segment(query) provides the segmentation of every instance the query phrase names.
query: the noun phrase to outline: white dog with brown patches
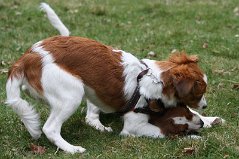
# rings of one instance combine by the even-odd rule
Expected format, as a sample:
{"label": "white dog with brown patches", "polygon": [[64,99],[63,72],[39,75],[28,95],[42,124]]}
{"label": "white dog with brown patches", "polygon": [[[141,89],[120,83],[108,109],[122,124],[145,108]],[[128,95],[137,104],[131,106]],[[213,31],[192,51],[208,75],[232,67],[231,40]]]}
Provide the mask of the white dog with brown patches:
{"label": "white dog with brown patches", "polygon": [[[133,109],[142,108],[148,105],[148,101],[161,100],[165,107],[175,107],[177,103],[183,103],[193,108],[206,108],[206,102],[203,95],[206,90],[206,83],[205,76],[199,68],[197,64],[198,59],[194,56],[189,56],[180,53],[172,55],[168,61],[157,61],[145,59],[141,61],[131,54],[121,50],[115,50],[111,47],[90,39],[80,37],[66,36],[54,36],[36,43],[30,48],[25,53],[10,69],[6,86],[7,96],[7,102],[16,112],[21,118],[24,124],[33,138],[38,139],[41,134],[39,116],[33,107],[25,100],[20,97],[20,88],[23,84],[31,95],[45,100],[50,106],[51,110],[49,117],[43,127],[43,131],[49,140],[61,149],[67,152],[74,153],[78,152],[82,153],[86,150],[80,146],[74,146],[63,139],[60,133],[62,125],[76,110],[79,106],[83,98],[86,97],[88,106],[87,119],[88,123],[100,129],[105,129],[111,132],[111,128],[106,128],[100,123],[98,115],[100,110],[106,113],[118,112],[125,113],[124,118],[124,123],[130,123],[130,128],[123,128],[129,133],[133,128],[138,126],[136,121],[140,121],[141,127],[137,131],[138,136],[161,137],[165,136],[158,127],[149,123],[149,115],[134,112]],[[54,17],[54,11],[46,4],[42,4],[42,8],[47,12]],[[59,30],[64,28],[60,22],[59,18],[51,18],[61,27],[55,27]],[[66,30],[61,32],[68,34]],[[158,111],[154,107],[153,111]],[[135,98],[139,95],[139,99]]]}

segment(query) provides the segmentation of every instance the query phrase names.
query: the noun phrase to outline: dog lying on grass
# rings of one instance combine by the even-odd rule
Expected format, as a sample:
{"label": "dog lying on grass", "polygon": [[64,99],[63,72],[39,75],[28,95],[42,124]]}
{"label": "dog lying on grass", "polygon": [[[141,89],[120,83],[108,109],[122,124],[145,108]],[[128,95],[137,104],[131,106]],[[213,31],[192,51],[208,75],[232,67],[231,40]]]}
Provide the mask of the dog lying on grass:
{"label": "dog lying on grass", "polygon": [[[198,115],[191,112],[186,106],[182,105],[178,105],[177,107],[167,108],[159,112],[154,112],[149,109],[143,110],[139,110],[140,113],[144,113],[149,114],[149,117],[148,122],[160,128],[160,133],[163,135],[160,137],[168,137],[177,135],[178,136],[184,136],[193,134],[193,133],[198,131],[199,129],[203,127],[204,123]],[[124,127],[121,133],[121,135],[140,136],[142,136],[142,134],[138,133],[142,131],[143,130],[139,131],[138,129],[142,129],[143,126],[140,124],[144,123],[139,121],[137,127],[133,127],[131,126],[132,124],[128,122],[124,123]],[[129,116],[125,115],[124,118],[134,118],[134,116]],[[146,128],[144,131],[148,131]]]}
{"label": "dog lying on grass", "polygon": [[[212,126],[213,125],[226,123],[224,122],[226,121],[219,117],[206,117],[202,116],[198,113],[183,105],[175,107],[171,108],[167,108],[160,112],[154,112],[150,110],[146,110],[146,112],[142,112],[149,114],[149,118],[148,122],[160,128],[161,133],[162,135],[163,133],[164,137],[178,136],[187,136],[193,138],[200,138],[202,137],[198,136],[198,131],[202,128],[208,128]],[[143,136],[138,129],[142,129],[141,123],[139,121],[138,123],[138,127],[132,127],[130,123],[124,123],[124,127],[121,133],[121,135],[139,136]],[[126,116],[123,118],[127,118],[127,114]],[[133,115],[132,117],[129,118],[133,118]]]}

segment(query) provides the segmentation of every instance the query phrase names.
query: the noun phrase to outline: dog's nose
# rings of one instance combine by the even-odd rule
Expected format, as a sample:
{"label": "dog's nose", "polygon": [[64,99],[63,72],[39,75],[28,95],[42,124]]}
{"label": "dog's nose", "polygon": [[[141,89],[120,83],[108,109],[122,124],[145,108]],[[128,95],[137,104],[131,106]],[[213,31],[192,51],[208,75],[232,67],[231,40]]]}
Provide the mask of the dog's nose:
{"label": "dog's nose", "polygon": [[202,128],[204,126],[204,122],[200,119],[200,128]]}
{"label": "dog's nose", "polygon": [[205,105],[202,107],[203,109],[207,108],[207,105]]}

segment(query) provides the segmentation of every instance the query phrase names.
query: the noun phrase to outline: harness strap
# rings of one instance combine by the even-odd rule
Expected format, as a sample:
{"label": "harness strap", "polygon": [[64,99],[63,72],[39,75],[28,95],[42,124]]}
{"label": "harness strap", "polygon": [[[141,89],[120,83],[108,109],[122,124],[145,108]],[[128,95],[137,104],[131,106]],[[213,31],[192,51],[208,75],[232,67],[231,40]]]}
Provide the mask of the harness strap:
{"label": "harness strap", "polygon": [[146,74],[147,74],[149,69],[147,68],[148,69],[142,71],[142,73],[141,71],[137,77],[137,85],[131,98],[130,99],[123,108],[120,112],[117,113],[120,115],[122,115],[134,109],[139,100],[141,95],[140,96],[139,89],[139,82],[142,77]]}
{"label": "harness strap", "polygon": [[[146,69],[139,73],[137,77],[137,84],[133,94],[129,101],[126,104],[120,111],[116,113],[121,116],[130,111],[133,111],[137,113],[152,114],[162,115],[162,112],[155,112],[151,110],[148,106],[141,108],[136,108],[135,110],[135,107],[139,100],[141,95],[140,94],[139,89],[140,91],[139,84],[139,83],[142,77],[148,73],[149,69],[149,68],[146,63],[141,60],[140,59],[140,63],[144,65],[145,65]],[[162,103],[161,99],[158,99],[157,101],[159,105],[164,106],[163,101]],[[147,103],[149,103],[149,100],[151,99],[146,99]],[[161,83],[163,84],[162,81]]]}

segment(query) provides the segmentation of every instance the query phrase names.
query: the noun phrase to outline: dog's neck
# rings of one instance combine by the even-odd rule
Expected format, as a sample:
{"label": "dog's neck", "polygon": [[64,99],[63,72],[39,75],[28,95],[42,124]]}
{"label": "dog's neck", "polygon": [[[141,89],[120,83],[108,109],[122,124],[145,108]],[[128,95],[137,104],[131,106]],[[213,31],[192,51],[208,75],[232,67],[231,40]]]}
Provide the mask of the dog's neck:
{"label": "dog's neck", "polygon": [[144,59],[142,60],[147,66],[141,63],[139,59],[138,59],[134,56],[133,55],[126,52],[123,52],[122,57],[122,64],[124,68],[124,70],[123,74],[125,78],[125,84],[124,91],[126,100],[130,100],[132,96],[137,85],[137,79],[136,79],[139,73],[146,69],[148,65],[149,70],[147,74],[139,81],[139,91],[143,98],[138,101],[137,107],[144,107],[146,103],[146,101],[142,99],[162,99],[162,101],[165,105],[165,107],[171,107],[172,105],[176,105],[176,103],[175,99],[170,100],[165,96],[162,94],[163,88],[163,84],[161,80],[161,75],[163,71],[156,64],[156,60]]}
{"label": "dog's neck", "polygon": [[148,74],[144,76],[139,83],[140,87],[140,94],[144,96],[147,99],[160,99],[162,98],[163,82],[159,79],[161,79],[160,77],[162,72],[159,67],[156,66],[154,60],[153,60],[146,59],[142,60],[149,68]]}
{"label": "dog's neck", "polygon": [[150,69],[148,75],[147,75],[143,78],[142,79],[140,83],[140,92],[145,98],[150,99],[161,99],[163,103],[166,108],[171,107],[175,107],[177,103],[177,99],[175,99],[175,97],[168,96],[163,94],[164,82],[161,77],[163,72],[166,70],[160,69],[160,68],[157,64],[156,65],[157,61],[146,59],[143,60]]}

